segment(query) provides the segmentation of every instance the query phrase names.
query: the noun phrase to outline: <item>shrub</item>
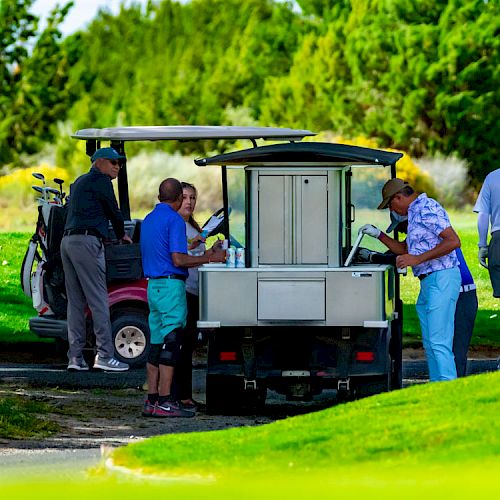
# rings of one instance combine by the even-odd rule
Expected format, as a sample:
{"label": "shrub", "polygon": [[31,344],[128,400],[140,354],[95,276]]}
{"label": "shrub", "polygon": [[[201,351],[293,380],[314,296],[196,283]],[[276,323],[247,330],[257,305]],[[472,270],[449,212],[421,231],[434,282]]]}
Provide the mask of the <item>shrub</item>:
{"label": "shrub", "polygon": [[[382,148],[372,139],[360,136],[353,139],[348,139],[335,135],[330,132],[322,132],[316,136],[306,140],[336,143],[379,149],[384,149],[388,151],[397,151],[405,154],[397,163],[396,177],[404,179],[418,192],[425,192],[431,197],[437,197],[437,191],[432,178],[428,173],[420,169],[419,167],[407,153],[389,148]],[[382,186],[390,177],[390,173],[389,168],[371,167],[360,169],[353,169],[353,188],[352,197],[354,205],[359,208],[375,208],[380,201],[379,198]]]}
{"label": "shrub", "polygon": [[41,173],[45,176],[48,185],[58,188],[56,184],[53,183],[53,179],[57,177],[67,180],[67,172],[63,168],[43,164],[33,167],[17,169],[6,175],[0,176],[0,207],[5,208],[10,205],[13,205],[22,208],[32,205],[35,199],[40,196],[30,187],[33,185],[41,185],[40,181],[36,179],[31,175],[35,172]]}

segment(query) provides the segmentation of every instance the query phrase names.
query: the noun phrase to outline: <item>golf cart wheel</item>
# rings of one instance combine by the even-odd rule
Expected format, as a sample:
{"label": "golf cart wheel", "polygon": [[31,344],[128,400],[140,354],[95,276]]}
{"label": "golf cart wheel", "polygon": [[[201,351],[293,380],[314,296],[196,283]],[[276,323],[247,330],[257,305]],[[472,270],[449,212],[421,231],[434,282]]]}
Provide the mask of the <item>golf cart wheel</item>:
{"label": "golf cart wheel", "polygon": [[129,311],[126,313],[115,312],[112,318],[112,338],[116,359],[130,365],[130,367],[139,367],[144,366],[147,360],[150,344],[150,335],[146,312],[139,311]]}
{"label": "golf cart wheel", "polygon": [[241,413],[241,407],[243,392],[243,380],[241,377],[218,375],[207,374],[206,379],[206,405],[207,413],[211,415],[237,415]]}

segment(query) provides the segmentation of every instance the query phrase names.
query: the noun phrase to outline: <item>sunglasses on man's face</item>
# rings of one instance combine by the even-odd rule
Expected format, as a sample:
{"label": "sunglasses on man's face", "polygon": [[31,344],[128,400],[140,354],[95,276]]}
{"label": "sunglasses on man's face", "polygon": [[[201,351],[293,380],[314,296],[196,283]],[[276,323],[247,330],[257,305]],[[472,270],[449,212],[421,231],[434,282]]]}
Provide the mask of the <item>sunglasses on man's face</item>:
{"label": "sunglasses on man's face", "polygon": [[116,160],[107,160],[114,166],[119,165],[119,162]]}

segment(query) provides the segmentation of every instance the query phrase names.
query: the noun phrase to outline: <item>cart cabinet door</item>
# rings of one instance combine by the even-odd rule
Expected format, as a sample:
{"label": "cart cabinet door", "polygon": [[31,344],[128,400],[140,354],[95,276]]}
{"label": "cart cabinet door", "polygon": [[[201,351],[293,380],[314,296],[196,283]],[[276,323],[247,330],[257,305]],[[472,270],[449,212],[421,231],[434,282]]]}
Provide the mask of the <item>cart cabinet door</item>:
{"label": "cart cabinet door", "polygon": [[263,321],[283,321],[312,320],[321,321],[325,321],[325,278],[310,279],[268,278],[258,278],[258,320]]}
{"label": "cart cabinet door", "polygon": [[291,250],[289,242],[290,236],[292,219],[291,204],[291,177],[279,175],[259,176],[259,215],[258,219],[259,227],[259,264],[286,264],[291,263]]}
{"label": "cart cabinet door", "polygon": [[327,175],[303,175],[296,178],[296,187],[297,197],[300,202],[296,203],[297,215],[297,234],[301,236],[295,239],[297,254],[297,263],[302,264],[327,264],[328,260],[328,212],[327,179]]}

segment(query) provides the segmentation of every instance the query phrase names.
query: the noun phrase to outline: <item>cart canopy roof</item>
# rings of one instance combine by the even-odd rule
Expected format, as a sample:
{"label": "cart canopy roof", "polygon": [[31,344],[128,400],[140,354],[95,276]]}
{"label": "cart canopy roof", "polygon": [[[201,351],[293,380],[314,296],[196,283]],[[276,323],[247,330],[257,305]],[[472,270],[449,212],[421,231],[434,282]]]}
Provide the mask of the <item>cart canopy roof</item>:
{"label": "cart canopy roof", "polygon": [[347,165],[374,165],[387,166],[395,164],[404,154],[401,153],[341,144],[314,142],[306,142],[302,143],[288,143],[257,147],[201,159],[194,160],[198,166],[215,165],[258,165],[286,163],[300,164]]}
{"label": "cart canopy roof", "polygon": [[72,135],[73,138],[87,140],[134,141],[178,140],[183,141],[229,139],[242,139],[287,140],[300,140],[306,136],[313,136],[317,134],[308,130],[302,130],[286,128],[258,127],[218,126],[138,126],[134,127],[90,128],[79,130]]}

